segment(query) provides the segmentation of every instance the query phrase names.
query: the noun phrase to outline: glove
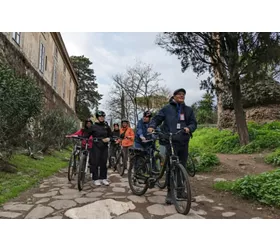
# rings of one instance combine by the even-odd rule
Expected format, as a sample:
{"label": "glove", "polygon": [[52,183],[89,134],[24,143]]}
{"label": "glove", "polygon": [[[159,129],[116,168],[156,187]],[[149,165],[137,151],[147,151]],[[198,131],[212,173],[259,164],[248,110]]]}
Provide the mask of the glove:
{"label": "glove", "polygon": [[108,143],[110,140],[110,138],[105,138],[101,140],[105,143]]}

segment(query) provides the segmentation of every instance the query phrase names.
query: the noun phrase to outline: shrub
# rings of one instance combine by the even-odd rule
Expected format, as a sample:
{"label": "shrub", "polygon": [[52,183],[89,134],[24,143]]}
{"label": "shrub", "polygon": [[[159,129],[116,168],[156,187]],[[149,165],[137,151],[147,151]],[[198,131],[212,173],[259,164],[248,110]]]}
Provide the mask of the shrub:
{"label": "shrub", "polygon": [[197,172],[204,172],[209,171],[215,166],[219,164],[220,162],[218,158],[215,154],[209,153],[202,153],[198,158],[197,156],[198,161],[197,170]]}
{"label": "shrub", "polygon": [[30,118],[37,115],[41,112],[43,104],[42,99],[43,93],[39,87],[31,78],[18,76],[14,71],[5,65],[0,64],[0,119],[1,120],[0,127],[0,152],[2,152],[7,156],[7,152],[12,152],[13,145],[17,145],[21,134],[24,130],[27,123]]}
{"label": "shrub", "polygon": [[265,157],[265,162],[269,164],[273,164],[275,166],[280,166],[280,149],[279,147],[276,151],[270,154]]}
{"label": "shrub", "polygon": [[55,109],[53,110],[46,111],[37,118],[35,130],[35,135],[33,143],[37,145],[37,148],[41,147],[41,152],[45,152],[51,147],[58,149],[65,147],[70,141],[65,139],[65,135],[75,132],[79,128],[76,120],[70,116],[69,116],[59,109]]}
{"label": "shrub", "polygon": [[197,129],[193,135],[193,137],[190,142],[190,150],[199,150],[200,152],[225,153],[251,153],[258,152],[269,149],[269,150],[274,149],[280,147],[280,122],[275,121],[262,125],[251,122],[248,123],[248,130],[250,139],[250,143],[245,146],[240,146],[238,135],[228,130],[219,130],[215,128],[205,128]]}
{"label": "shrub", "polygon": [[215,183],[214,186],[215,189],[231,191],[239,195],[244,198],[256,200],[264,204],[277,206],[280,207],[280,169],[272,171],[263,173],[258,175],[249,175],[235,181],[231,182]]}

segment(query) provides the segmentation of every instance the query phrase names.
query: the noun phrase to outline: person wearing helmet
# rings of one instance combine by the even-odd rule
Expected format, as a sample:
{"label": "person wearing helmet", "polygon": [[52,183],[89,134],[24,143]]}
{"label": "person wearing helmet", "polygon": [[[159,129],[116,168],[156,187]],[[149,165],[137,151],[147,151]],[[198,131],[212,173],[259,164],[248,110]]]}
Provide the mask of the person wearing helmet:
{"label": "person wearing helmet", "polygon": [[[93,137],[93,146],[91,150],[91,154],[90,155],[92,164],[91,168],[92,178],[94,185],[99,186],[102,184],[105,185],[109,185],[107,178],[107,166],[106,166],[108,155],[108,143],[112,135],[112,132],[109,125],[105,120],[105,116],[106,116],[105,112],[101,111],[97,111],[95,115],[97,120],[95,124],[88,130],[88,135]],[[98,168],[100,168],[100,172],[99,174]]]}
{"label": "person wearing helmet", "polygon": [[121,121],[120,138],[122,139],[121,143],[123,147],[124,159],[124,167],[127,168],[127,164],[129,152],[129,148],[130,148],[133,146],[134,142],[134,133],[133,129],[129,126],[129,122],[128,119],[124,119]]}
{"label": "person wearing helmet", "polygon": [[[92,120],[89,118],[84,121],[84,123],[83,128],[74,133],[70,135],[66,135],[67,138],[69,138],[77,136],[86,136],[87,134],[87,130],[90,129],[90,128],[93,124]],[[92,136],[90,136],[88,143],[89,144],[88,147],[90,149],[92,148],[93,140],[92,141]],[[83,140],[82,143],[82,148],[85,148],[86,144],[86,140]]]}
{"label": "person wearing helmet", "polygon": [[147,131],[150,120],[152,116],[152,113],[149,111],[145,111],[143,114],[143,118],[138,121],[136,130],[135,145],[136,148],[143,148],[143,142],[145,142],[147,138]]}
{"label": "person wearing helmet", "polygon": [[[184,129],[185,133],[179,134],[173,137],[173,144],[175,151],[179,158],[181,164],[185,167],[187,162],[188,156],[188,147],[190,138],[192,134],[197,128],[197,122],[193,111],[191,107],[187,106],[184,102],[186,93],[185,89],[181,88],[174,91],[173,96],[170,100],[169,104],[165,105],[151,121],[149,125],[148,132],[152,132],[155,128],[162,124],[161,129],[164,133],[174,133],[181,129]],[[166,199],[167,205],[172,203],[170,188],[169,178],[167,178],[168,182],[167,183],[168,191]],[[170,150],[170,146],[166,143],[166,150],[169,154]],[[183,192],[177,195],[181,195],[183,197],[187,194]],[[166,176],[170,176],[170,172],[168,171]],[[191,200],[194,201],[194,199]]]}

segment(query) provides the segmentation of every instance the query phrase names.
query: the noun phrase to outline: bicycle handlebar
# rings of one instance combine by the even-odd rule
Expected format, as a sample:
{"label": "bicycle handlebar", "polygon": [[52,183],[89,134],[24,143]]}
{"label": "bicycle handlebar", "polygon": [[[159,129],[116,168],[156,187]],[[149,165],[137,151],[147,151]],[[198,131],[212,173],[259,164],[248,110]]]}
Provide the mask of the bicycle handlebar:
{"label": "bicycle handlebar", "polygon": [[173,136],[178,134],[182,132],[186,132],[185,131],[184,129],[181,129],[175,133],[164,133],[160,131],[158,131],[156,130],[151,133],[148,133],[147,135],[160,134],[164,135]]}

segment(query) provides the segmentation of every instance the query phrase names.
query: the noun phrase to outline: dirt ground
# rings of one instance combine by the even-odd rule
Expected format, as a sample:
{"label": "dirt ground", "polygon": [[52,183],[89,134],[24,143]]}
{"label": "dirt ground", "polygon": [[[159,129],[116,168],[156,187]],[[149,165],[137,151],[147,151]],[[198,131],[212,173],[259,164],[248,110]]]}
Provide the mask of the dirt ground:
{"label": "dirt ground", "polygon": [[193,196],[204,194],[208,199],[212,199],[215,203],[203,202],[198,202],[198,208],[207,211],[207,215],[204,215],[205,218],[216,219],[221,217],[217,211],[213,211],[213,206],[219,206],[224,208],[224,211],[229,211],[237,214],[229,218],[247,219],[258,217],[265,219],[266,218],[273,218],[275,219],[280,218],[280,210],[269,206],[263,205],[257,202],[243,199],[228,192],[214,190],[212,187],[216,178],[223,178],[227,180],[233,180],[244,176],[248,174],[258,174],[266,171],[273,170],[273,167],[264,163],[263,159],[263,155],[258,154],[246,155],[237,155],[217,154],[222,164],[210,173],[199,173],[193,178],[191,180]]}

